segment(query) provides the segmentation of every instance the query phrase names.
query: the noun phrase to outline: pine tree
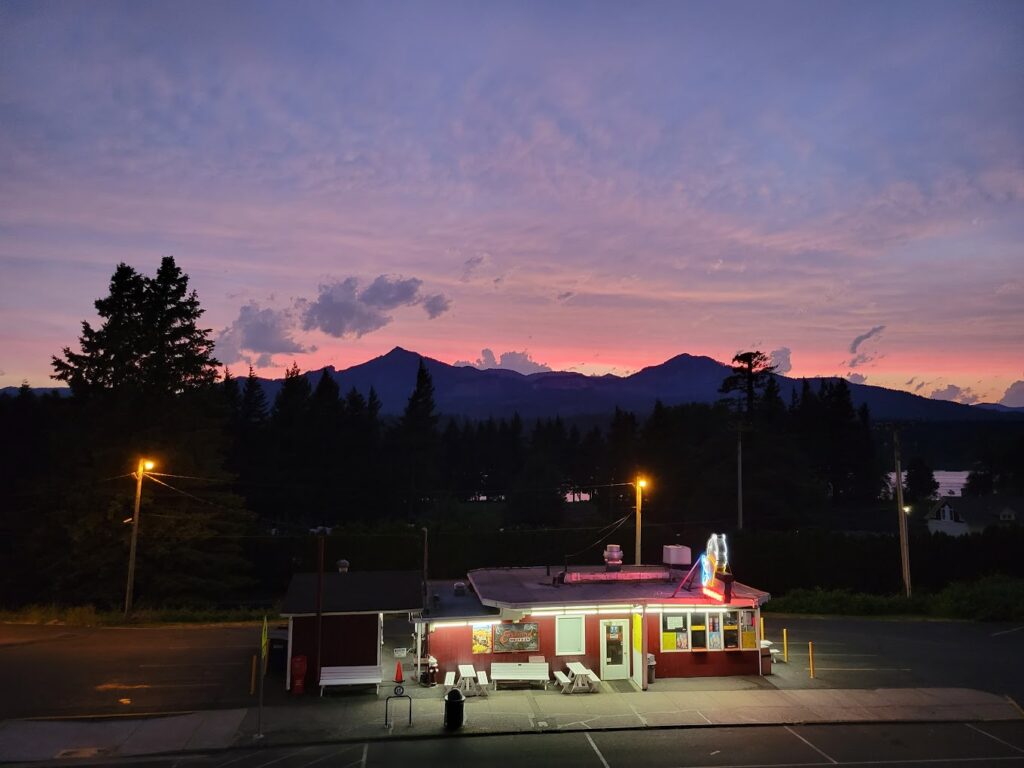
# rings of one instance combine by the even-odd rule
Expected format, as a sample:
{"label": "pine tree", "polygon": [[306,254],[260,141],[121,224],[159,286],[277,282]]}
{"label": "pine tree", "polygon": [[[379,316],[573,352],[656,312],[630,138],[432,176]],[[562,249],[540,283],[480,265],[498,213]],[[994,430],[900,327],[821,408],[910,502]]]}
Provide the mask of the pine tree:
{"label": "pine tree", "polygon": [[770,358],[762,352],[757,350],[748,352],[737,353],[732,360],[732,373],[723,380],[719,393],[726,394],[738,391],[743,394],[745,406],[744,412],[749,419],[753,415],[758,391],[764,389],[775,373],[776,367],[770,363]]}
{"label": "pine tree", "polygon": [[53,356],[54,379],[67,382],[77,397],[104,391],[164,396],[200,389],[215,382],[218,362],[213,356],[213,342],[209,337],[212,330],[199,328],[197,324],[203,313],[196,292],[188,290],[188,278],[175,263],[173,257],[164,257],[154,279],[145,277],[124,263],[118,265],[111,279],[109,295],[94,302],[97,312],[104,322],[95,330],[87,320],[83,322],[79,353],[65,347],[61,357]]}

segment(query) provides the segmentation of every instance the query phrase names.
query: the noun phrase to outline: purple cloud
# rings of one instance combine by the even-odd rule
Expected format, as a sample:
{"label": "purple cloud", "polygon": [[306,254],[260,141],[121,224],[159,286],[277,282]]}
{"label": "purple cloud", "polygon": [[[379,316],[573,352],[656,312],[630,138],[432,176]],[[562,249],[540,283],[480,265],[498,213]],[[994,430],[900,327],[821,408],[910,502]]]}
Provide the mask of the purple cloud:
{"label": "purple cloud", "polygon": [[1024,407],[1024,380],[1019,380],[1012,383],[1007,389],[999,402],[1004,405],[1011,407]]}
{"label": "purple cloud", "polygon": [[490,348],[483,348],[480,356],[475,362],[465,361],[455,361],[454,366],[470,366],[482,369],[499,369],[512,370],[524,374],[552,371],[548,365],[535,362],[528,351],[510,351],[501,353],[497,359]]}
{"label": "purple cloud", "polygon": [[791,350],[787,347],[781,347],[770,352],[771,363],[776,366],[776,373],[783,375],[792,370],[791,355]]}
{"label": "purple cloud", "polygon": [[[269,360],[273,354],[295,354],[310,351],[293,337],[295,319],[292,311],[262,308],[255,302],[250,302],[241,307],[237,318],[227,327],[220,331],[216,339],[216,354],[225,364],[239,361],[254,362],[251,353],[261,356],[260,360]],[[260,367],[267,367],[270,363],[253,363]]]}
{"label": "purple cloud", "polygon": [[321,285],[317,296],[313,301],[301,300],[296,303],[301,312],[303,330],[318,330],[338,338],[351,337],[358,338],[387,326],[393,319],[386,312],[400,307],[422,304],[430,319],[438,317],[450,308],[452,302],[442,294],[420,295],[422,281],[417,278],[396,278],[380,275],[365,289],[360,292],[358,279],[353,277]]}
{"label": "purple cloud", "polygon": [[933,399],[958,402],[964,404],[973,404],[979,401],[978,395],[974,393],[970,387],[966,387],[962,388],[953,384],[949,384],[942,388],[934,390],[930,396]]}
{"label": "purple cloud", "polygon": [[867,381],[867,376],[854,372],[850,372],[846,377],[851,383],[860,384],[865,384]]}

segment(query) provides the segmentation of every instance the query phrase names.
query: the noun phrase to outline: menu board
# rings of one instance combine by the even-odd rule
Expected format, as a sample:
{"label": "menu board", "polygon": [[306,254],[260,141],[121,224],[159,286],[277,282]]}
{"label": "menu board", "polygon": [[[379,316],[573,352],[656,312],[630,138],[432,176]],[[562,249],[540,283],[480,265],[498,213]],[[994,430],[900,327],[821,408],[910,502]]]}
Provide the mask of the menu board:
{"label": "menu board", "polygon": [[493,627],[493,653],[502,653],[530,651],[540,651],[538,623],[502,623]]}

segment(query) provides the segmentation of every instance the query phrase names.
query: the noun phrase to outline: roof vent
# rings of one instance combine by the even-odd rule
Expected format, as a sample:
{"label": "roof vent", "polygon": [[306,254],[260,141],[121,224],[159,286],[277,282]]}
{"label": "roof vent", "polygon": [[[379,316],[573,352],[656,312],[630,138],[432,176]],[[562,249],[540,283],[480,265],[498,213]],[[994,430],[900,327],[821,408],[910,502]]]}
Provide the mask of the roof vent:
{"label": "roof vent", "polygon": [[608,544],[603,553],[607,571],[612,572],[616,572],[621,570],[623,559],[622,551],[620,545],[616,544]]}
{"label": "roof vent", "polygon": [[663,563],[672,566],[690,566],[692,560],[691,551],[689,547],[681,545],[663,545]]}
{"label": "roof vent", "polygon": [[460,581],[456,581],[453,586],[454,594],[457,596],[465,596],[467,591],[465,582]]}
{"label": "roof vent", "polygon": [[336,563],[338,573],[347,573],[349,570],[350,564],[348,560],[344,559],[339,559]]}

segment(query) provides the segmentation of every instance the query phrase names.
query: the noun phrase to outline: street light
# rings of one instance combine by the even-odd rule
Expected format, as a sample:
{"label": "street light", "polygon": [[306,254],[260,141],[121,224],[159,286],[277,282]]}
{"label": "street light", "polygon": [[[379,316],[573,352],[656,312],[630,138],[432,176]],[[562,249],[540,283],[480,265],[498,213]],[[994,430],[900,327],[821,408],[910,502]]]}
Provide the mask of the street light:
{"label": "street light", "polygon": [[152,460],[140,459],[137,470],[134,474],[137,482],[132,521],[132,530],[125,604],[125,618],[129,616],[132,608],[134,577],[141,498],[142,481],[146,471],[152,470],[156,465]]}
{"label": "street light", "polygon": [[639,475],[633,484],[635,488],[636,498],[636,520],[635,543],[635,558],[637,567],[642,564],[641,547],[641,526],[642,504],[642,489],[646,487],[648,481]]}

